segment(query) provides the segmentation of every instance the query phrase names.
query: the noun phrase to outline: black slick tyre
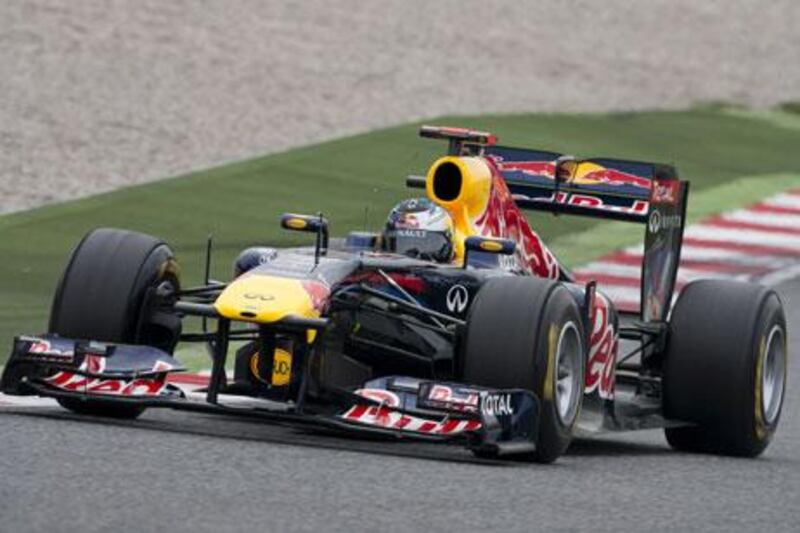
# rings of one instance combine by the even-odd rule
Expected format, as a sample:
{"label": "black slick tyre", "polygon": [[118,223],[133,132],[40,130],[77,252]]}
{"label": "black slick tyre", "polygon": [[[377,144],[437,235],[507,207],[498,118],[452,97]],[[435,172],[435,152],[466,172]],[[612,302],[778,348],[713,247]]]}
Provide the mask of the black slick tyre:
{"label": "black slick tyre", "polygon": [[583,392],[585,361],[584,328],[577,302],[564,286],[552,280],[529,277],[503,277],[490,280],[481,288],[469,312],[462,354],[464,383],[501,388],[521,388],[533,391],[541,402],[539,429],[535,453],[524,458],[543,463],[550,463],[564,453],[571,442],[573,430],[579,415]]}
{"label": "black slick tyre", "polygon": [[692,426],[666,428],[665,433],[669,444],[677,450],[749,457],[755,457],[764,451],[776,431],[782,406],[787,369],[786,321],[781,303],[774,291],[759,285],[726,280],[703,280],[690,283],[681,294],[672,313],[663,369],[664,413],[667,418],[693,423]]}
{"label": "black slick tyre", "polygon": [[[157,347],[172,353],[181,330],[180,318],[176,315],[155,310],[151,306],[156,289],[174,291],[179,288],[178,269],[171,250],[165,243],[153,237],[139,233],[115,229],[96,229],[87,234],[74,250],[58,284],[51,309],[49,331],[63,337],[132,344],[145,344]],[[120,405],[96,400],[60,399],[60,404],[76,413],[123,418],[135,418],[145,411],[143,407]]]}

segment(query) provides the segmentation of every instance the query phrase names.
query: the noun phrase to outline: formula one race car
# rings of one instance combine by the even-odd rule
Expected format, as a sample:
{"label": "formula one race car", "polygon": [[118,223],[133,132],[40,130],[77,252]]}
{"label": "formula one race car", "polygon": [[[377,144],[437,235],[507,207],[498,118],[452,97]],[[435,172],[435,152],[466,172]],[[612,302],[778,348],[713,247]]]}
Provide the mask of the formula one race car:
{"label": "formula one race car", "polygon": [[[688,189],[671,166],[605,158],[581,159],[550,152],[497,146],[489,133],[454,128],[422,127],[421,136],[448,140],[448,155],[434,162],[425,177],[408,177],[407,184],[425,189],[426,198],[408,200],[395,207],[381,235],[356,231],[340,242],[329,241],[328,222],[321,216],[283,215],[282,228],[314,234],[315,246],[295,249],[249,248],[238,257],[232,281],[181,288],[177,264],[169,247],[159,239],[128,231],[101,228],[87,234],[73,252],[55,292],[48,334],[17,337],[0,385],[5,394],[34,394],[56,398],[63,407],[82,414],[134,418],[151,406],[251,416],[269,422],[300,424],[330,431],[462,443],[480,457],[511,455],[550,463],[566,450],[573,436],[615,430],[661,427],[675,449],[748,456],[760,455],[775,432],[782,405],[787,365],[786,324],[781,303],[773,291],[758,285],[716,280],[691,282],[671,306],[680,255]],[[578,284],[533,231],[520,209],[630,221],[645,226],[639,312],[620,312],[594,283]],[[213,367],[208,388],[201,394],[185,393],[169,381],[169,375],[184,369],[171,354],[179,342],[207,343]],[[236,346],[233,379],[225,372],[226,359]],[[193,317],[196,333],[183,332],[184,318]]]}

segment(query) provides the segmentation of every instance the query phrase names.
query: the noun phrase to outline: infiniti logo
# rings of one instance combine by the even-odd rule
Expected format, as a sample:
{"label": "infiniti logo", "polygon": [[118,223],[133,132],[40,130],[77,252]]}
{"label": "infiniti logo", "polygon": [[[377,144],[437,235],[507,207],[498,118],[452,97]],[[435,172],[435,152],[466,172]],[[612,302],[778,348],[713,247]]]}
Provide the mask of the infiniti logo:
{"label": "infiniti logo", "polygon": [[654,234],[659,232],[661,230],[670,230],[680,228],[682,221],[681,216],[677,214],[667,215],[662,215],[658,210],[654,210],[651,214],[648,221],[648,228],[650,232]]}
{"label": "infiniti logo", "polygon": [[245,293],[243,298],[254,300],[252,299],[257,299],[263,301],[271,301],[276,298],[272,295],[268,294],[266,295],[258,293]]}
{"label": "infiniti logo", "polygon": [[649,226],[650,233],[658,233],[661,226],[661,216],[659,211],[655,210],[651,214],[649,220],[648,226]]}
{"label": "infiniti logo", "polygon": [[468,303],[469,297],[468,290],[462,285],[458,284],[452,286],[448,291],[446,297],[446,304],[449,311],[453,313],[463,313]]}

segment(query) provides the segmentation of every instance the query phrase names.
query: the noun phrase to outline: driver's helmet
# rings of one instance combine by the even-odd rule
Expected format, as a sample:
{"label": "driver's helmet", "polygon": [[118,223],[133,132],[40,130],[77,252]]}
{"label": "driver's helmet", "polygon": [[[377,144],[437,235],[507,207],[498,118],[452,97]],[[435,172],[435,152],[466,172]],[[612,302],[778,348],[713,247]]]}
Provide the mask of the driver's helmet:
{"label": "driver's helmet", "polygon": [[383,250],[405,255],[415,258],[443,263],[452,261],[454,255],[453,236],[453,221],[446,211],[427,198],[413,198],[404,201],[395,206],[390,213],[382,237],[381,246]]}

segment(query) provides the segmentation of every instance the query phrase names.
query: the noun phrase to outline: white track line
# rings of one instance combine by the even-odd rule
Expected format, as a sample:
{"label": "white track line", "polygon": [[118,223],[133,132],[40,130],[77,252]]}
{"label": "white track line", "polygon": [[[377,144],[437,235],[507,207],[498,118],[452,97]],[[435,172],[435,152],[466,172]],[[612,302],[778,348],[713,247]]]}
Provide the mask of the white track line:
{"label": "white track line", "polygon": [[[575,270],[575,273],[585,276],[593,276],[600,277],[610,275],[624,277],[638,280],[641,276],[641,267],[625,264],[615,263],[610,259],[607,261],[602,261],[594,262]],[[748,277],[747,273],[733,272],[712,272],[680,267],[678,274],[678,282],[687,282],[697,279],[712,278],[735,278],[744,279]]]}
{"label": "white track line", "polygon": [[800,209],[800,194],[783,193],[774,197],[766,199],[762,203],[767,205],[771,205],[781,207],[786,207]]}
{"label": "white track line", "polygon": [[702,239],[723,242],[728,242],[740,244],[763,245],[780,247],[795,250],[800,253],[800,234],[798,236],[746,229],[735,229],[723,228],[700,224],[688,227],[685,232],[685,237]]}
{"label": "white track line", "polygon": [[615,302],[631,302],[638,305],[640,297],[640,289],[637,287],[632,287],[613,285],[603,285],[602,287],[598,286],[599,290],[610,298]]}
{"label": "white track line", "polygon": [[721,215],[722,219],[739,222],[752,223],[779,228],[790,229],[800,229],[800,215],[768,213],[746,210],[739,210],[729,213],[725,213]]}
{"label": "white track line", "polygon": [[[699,261],[722,261],[752,265],[763,265],[767,266],[779,263],[793,263],[797,261],[790,256],[782,255],[778,256],[765,254],[753,255],[746,254],[739,250],[734,249],[712,248],[707,248],[690,244],[684,244],[681,251],[681,258],[686,260]],[[625,248],[621,250],[630,255],[643,257],[643,245],[637,245]],[[755,241],[751,242],[740,243],[757,245],[762,243]],[[573,270],[579,271],[586,267],[580,267]],[[710,230],[711,226],[703,226]],[[697,227],[693,225],[689,228]],[[718,228],[713,229],[715,232]]]}
{"label": "white track line", "polygon": [[600,276],[604,275],[625,276],[623,277],[639,278],[641,274],[641,268],[637,266],[615,263],[610,261],[599,261],[588,264],[574,271],[576,274]]}
{"label": "white track line", "polygon": [[769,267],[778,264],[797,262],[790,257],[784,256],[756,255],[748,255],[736,250],[705,248],[700,246],[686,245],[682,248],[681,255],[682,260],[705,262],[713,261],[720,262],[726,262],[733,265],[738,264],[746,266],[765,266]]}
{"label": "white track line", "polygon": [[[735,250],[708,248],[686,244],[682,248],[681,255],[682,259],[698,261],[727,261],[735,259],[740,259],[757,264],[772,264],[773,260],[773,256],[743,256],[741,251]],[[622,251],[629,255],[638,257],[641,261],[643,257],[643,245],[638,245],[625,248]],[[575,269],[576,271],[584,268],[583,266]]]}

